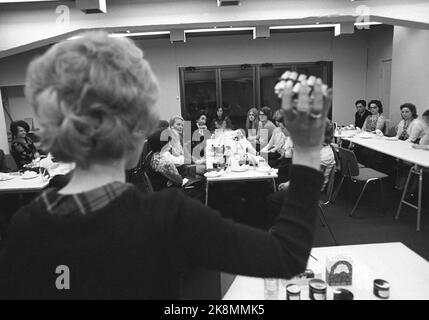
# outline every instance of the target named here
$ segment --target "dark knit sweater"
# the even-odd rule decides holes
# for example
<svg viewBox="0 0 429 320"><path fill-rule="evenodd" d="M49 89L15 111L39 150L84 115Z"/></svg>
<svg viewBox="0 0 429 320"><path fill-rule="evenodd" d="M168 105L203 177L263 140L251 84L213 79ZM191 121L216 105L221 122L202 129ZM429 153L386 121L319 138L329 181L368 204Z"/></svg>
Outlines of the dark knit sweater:
<svg viewBox="0 0 429 320"><path fill-rule="evenodd" d="M319 191L322 183L322 175L316 170L302 166L292 166L291 183L280 214L270 232L265 232L221 218L219 213L185 196L174 189L145 196L132 186L102 209L85 215L73 215L65 216L48 214L43 206L34 202L23 208L13 217L6 245L0 257L0 298L60 299L65 298L108 298L179 299L180 275L185 268L197 266L251 276L289 278L304 270L312 246ZM58 265L67 265L70 270L70 290L58 290L54 284L58 276L55 272Z"/></svg>

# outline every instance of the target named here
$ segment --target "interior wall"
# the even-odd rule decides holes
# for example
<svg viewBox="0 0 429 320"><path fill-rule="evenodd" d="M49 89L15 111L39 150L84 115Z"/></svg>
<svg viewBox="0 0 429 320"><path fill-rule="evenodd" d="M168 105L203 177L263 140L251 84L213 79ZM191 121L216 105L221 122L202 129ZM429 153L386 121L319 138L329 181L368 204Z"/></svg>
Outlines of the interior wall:
<svg viewBox="0 0 429 320"><path fill-rule="evenodd" d="M406 102L410 102L415 104L419 115L429 108L429 92L428 88L429 80L429 31L395 26L393 37L393 50L391 88L391 104L392 108L391 119L397 124L401 119L399 109L400 105Z"/></svg>
<svg viewBox="0 0 429 320"><path fill-rule="evenodd" d="M7 135L7 130L8 132L6 125L4 111L2 101L2 95L0 90L0 149L2 149L7 155L9 152L9 147Z"/></svg>
<svg viewBox="0 0 429 320"><path fill-rule="evenodd" d="M383 65L391 63L392 57L393 27L389 27L387 28L376 28L369 34L368 45L368 63L367 70L368 70L366 82L366 96L368 101L375 99L382 101L383 105L383 113L385 117L390 118L390 106L389 97L385 97L386 91L390 90L390 78L386 80L389 85L386 89L384 85L385 83Z"/></svg>
<svg viewBox="0 0 429 320"><path fill-rule="evenodd" d="M39 123L34 111L30 106L24 95L24 86L16 86L12 87L8 87L9 112L13 120L20 120L33 119L33 128L30 125L30 129L35 128L35 129L39 128ZM6 117L6 123L8 129L10 125L10 120Z"/></svg>
<svg viewBox="0 0 429 320"><path fill-rule="evenodd" d="M270 38L253 40L250 35L207 37L200 37L188 38L186 43L170 43L168 39L148 40L138 41L138 45L143 49L160 83L162 92L158 105L161 118L168 119L172 116L180 113L180 96L178 72L178 67L194 66L227 65L253 63L309 62L322 60L333 61L333 76L334 98L333 119L339 123L347 124L352 123L354 114L354 101L361 98L366 98L368 89L367 80L367 75L379 69L380 59L376 58L386 54L373 54L370 71L367 67L368 63L368 46L376 51L389 52L389 40L382 42L372 41L377 45L372 48L369 41L372 29L359 31L354 34L335 37L331 31L321 32L307 32L280 34L272 34ZM31 58L43 52L43 50L33 50L33 51L6 58L0 59L0 86L23 85L25 77L25 70ZM24 108L26 101L18 94L11 96L10 106L14 115L21 117L34 117L30 107ZM376 37L383 38L384 33L380 31ZM389 38L389 31L385 31L386 37ZM29 111L24 115L24 110Z"/></svg>

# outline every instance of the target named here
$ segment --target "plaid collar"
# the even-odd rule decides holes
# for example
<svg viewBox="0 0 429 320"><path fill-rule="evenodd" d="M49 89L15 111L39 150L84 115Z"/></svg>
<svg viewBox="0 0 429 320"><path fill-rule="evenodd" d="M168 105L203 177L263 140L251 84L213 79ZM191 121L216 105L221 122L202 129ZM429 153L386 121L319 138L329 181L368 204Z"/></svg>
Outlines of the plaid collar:
<svg viewBox="0 0 429 320"><path fill-rule="evenodd" d="M58 189L49 189L41 194L36 201L38 201L50 214L63 215L69 215L78 214L85 215L91 212L93 212L102 208L118 197L132 185L120 182L113 182L89 191L76 194L66 195L58 194Z"/></svg>

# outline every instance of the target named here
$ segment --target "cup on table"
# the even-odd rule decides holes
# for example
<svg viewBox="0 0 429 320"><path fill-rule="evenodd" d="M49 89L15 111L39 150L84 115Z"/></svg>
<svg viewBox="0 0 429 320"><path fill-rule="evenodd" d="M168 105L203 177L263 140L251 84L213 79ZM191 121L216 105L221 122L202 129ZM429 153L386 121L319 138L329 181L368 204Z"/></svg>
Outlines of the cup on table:
<svg viewBox="0 0 429 320"><path fill-rule="evenodd" d="M267 300L278 300L279 290L279 279L267 278L265 279L264 280L264 299Z"/></svg>

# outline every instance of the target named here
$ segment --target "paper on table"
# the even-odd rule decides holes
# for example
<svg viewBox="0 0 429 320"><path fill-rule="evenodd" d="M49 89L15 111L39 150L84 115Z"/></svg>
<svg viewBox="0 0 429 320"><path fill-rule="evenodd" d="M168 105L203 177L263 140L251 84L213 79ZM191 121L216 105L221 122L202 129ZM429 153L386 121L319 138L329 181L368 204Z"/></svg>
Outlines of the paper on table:
<svg viewBox="0 0 429 320"><path fill-rule="evenodd" d="M190 179L184 178L183 178L182 182L182 186L185 186L186 184L189 180Z"/></svg>

